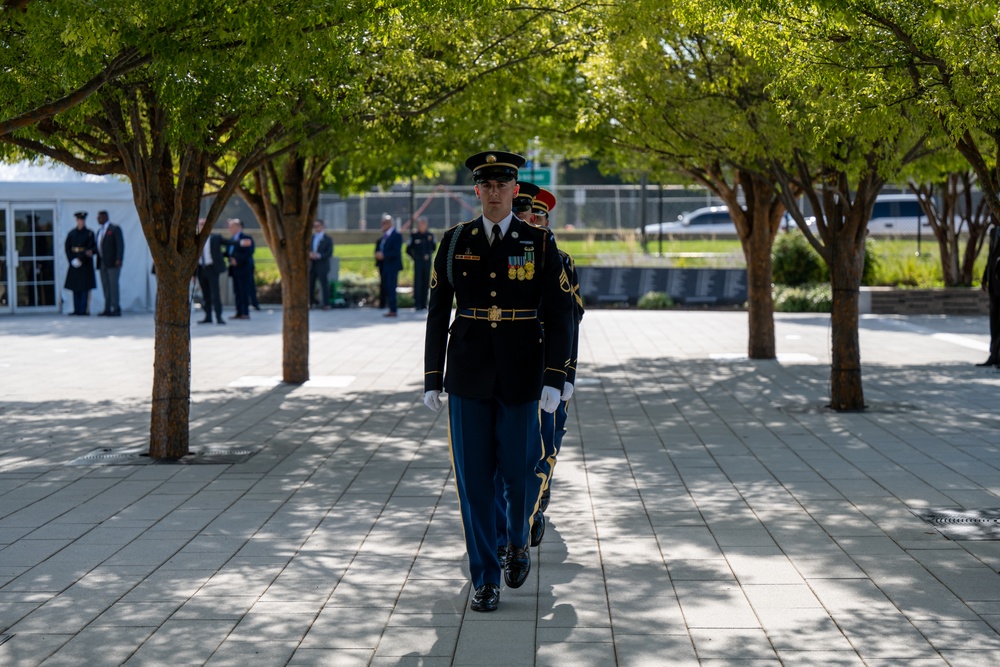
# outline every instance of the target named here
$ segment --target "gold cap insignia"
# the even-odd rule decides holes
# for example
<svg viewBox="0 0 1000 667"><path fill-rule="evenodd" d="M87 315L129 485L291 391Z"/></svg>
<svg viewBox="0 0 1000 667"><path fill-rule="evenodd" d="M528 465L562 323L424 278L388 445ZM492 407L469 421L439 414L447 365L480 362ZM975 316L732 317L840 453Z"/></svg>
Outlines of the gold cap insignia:
<svg viewBox="0 0 1000 667"><path fill-rule="evenodd" d="M497 158L493 155L491 154L486 156L486 161L488 164L492 164L496 162Z"/></svg>

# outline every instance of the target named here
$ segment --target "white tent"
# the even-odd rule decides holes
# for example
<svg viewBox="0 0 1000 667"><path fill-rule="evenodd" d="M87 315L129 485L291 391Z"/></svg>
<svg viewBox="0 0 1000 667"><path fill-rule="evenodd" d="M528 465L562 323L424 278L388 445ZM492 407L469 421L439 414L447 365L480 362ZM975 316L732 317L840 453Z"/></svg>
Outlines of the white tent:
<svg viewBox="0 0 1000 667"><path fill-rule="evenodd" d="M152 310L155 297L155 277L151 273L153 264L133 200L131 184L114 178L90 176L76 172L66 167L17 163L0 165L0 314L32 312L72 312L72 293L63 289L68 263L64 250L65 237L75 226L74 212L88 211L87 226L96 231L97 211L106 209L112 222L121 227L125 242L125 252L120 279L120 303L124 312L147 312ZM105 305L98 275L98 287L91 293L90 313L101 312Z"/></svg>

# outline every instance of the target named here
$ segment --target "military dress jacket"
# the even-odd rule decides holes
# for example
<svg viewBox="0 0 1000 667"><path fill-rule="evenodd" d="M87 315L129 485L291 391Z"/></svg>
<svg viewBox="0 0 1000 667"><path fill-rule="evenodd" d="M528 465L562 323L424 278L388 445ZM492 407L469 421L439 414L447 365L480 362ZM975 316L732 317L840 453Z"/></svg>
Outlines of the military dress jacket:
<svg viewBox="0 0 1000 667"><path fill-rule="evenodd" d="M579 292L580 288L578 276L573 259L569 254L560 249L559 254L561 259L572 290L572 302L574 312L571 351L567 372L567 382L575 384L578 359L580 323L584 313L584 304Z"/></svg>
<svg viewBox="0 0 1000 667"><path fill-rule="evenodd" d="M480 399L496 398L512 404L539 400L543 384L561 390L566 380L571 346L573 316L572 291L551 232L543 228L531 226L513 217L506 235L495 248L491 246L481 217L448 230L440 243L432 271L425 343L425 391L442 389L457 396ZM452 322L453 298L458 308Z"/></svg>
<svg viewBox="0 0 1000 667"><path fill-rule="evenodd" d="M65 243L65 252L68 262L72 262L73 259L80 259L81 267L75 267L69 264L64 285L65 289L73 291L86 291L96 288L96 281L93 256L97 253L96 237L93 231L85 227L81 229L73 229L68 233Z"/></svg>
<svg viewBox="0 0 1000 667"><path fill-rule="evenodd" d="M986 289L989 295L994 298L1000 297L1000 227L995 225L990 228L989 237L988 256L981 283Z"/></svg>
<svg viewBox="0 0 1000 667"><path fill-rule="evenodd" d="M423 233L417 232L412 232L405 252L414 260L415 264L425 265L431 262L435 248L435 239L433 233L428 231Z"/></svg>

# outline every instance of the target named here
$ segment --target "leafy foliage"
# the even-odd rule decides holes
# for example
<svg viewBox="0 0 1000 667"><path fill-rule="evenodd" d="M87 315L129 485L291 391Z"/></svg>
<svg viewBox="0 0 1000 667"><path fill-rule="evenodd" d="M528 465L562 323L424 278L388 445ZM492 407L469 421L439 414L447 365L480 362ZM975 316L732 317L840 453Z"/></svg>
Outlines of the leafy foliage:
<svg viewBox="0 0 1000 667"><path fill-rule="evenodd" d="M668 309L674 307L674 302L670 295L665 292L659 292L651 291L641 296L637 302L637 308L645 310L659 310Z"/></svg>
<svg viewBox="0 0 1000 667"><path fill-rule="evenodd" d="M810 284L797 286L786 286L776 285L774 289L774 307L777 312L832 312L832 292L829 284Z"/></svg>
<svg viewBox="0 0 1000 667"><path fill-rule="evenodd" d="M828 279L828 274L825 264L816 252L801 233L795 232L779 236L775 241L772 252L772 274L775 285L796 286L823 282Z"/></svg>

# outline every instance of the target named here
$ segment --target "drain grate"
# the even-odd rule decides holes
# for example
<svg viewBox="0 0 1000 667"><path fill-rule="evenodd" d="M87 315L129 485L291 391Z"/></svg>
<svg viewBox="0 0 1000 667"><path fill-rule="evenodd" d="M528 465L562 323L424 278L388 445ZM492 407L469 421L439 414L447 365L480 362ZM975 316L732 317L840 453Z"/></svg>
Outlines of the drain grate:
<svg viewBox="0 0 1000 667"><path fill-rule="evenodd" d="M245 462L262 449L258 447L230 447L210 446L189 446L189 454L176 461L159 461L149 458L147 447L98 448L66 463L66 465L80 466L141 465L166 464L183 465L214 464L237 464Z"/></svg>
<svg viewBox="0 0 1000 667"><path fill-rule="evenodd" d="M937 508L915 509L911 508L911 512L931 525L944 535L947 539L978 541L1000 540L1000 509L981 509Z"/></svg>

